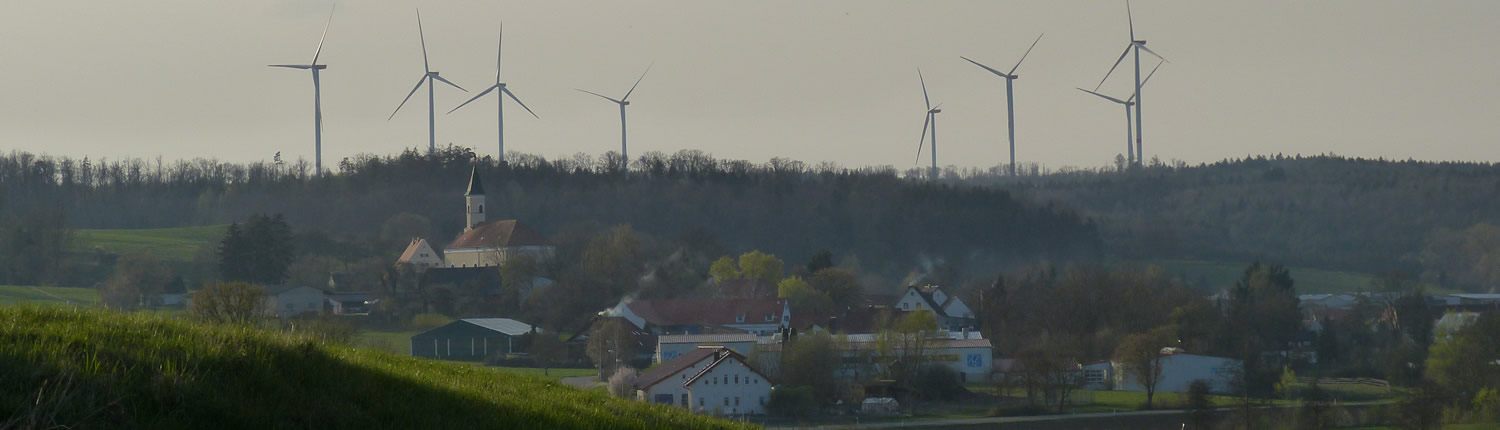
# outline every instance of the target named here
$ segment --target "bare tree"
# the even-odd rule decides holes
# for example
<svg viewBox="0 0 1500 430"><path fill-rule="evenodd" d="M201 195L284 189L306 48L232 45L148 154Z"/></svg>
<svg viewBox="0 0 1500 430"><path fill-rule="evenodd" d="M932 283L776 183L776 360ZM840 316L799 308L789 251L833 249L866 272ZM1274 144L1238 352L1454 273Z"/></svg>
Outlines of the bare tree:
<svg viewBox="0 0 1500 430"><path fill-rule="evenodd" d="M189 313L195 317L207 321L234 324L247 324L255 321L263 316L264 301L262 288L245 282L219 282L206 286L192 295L189 309Z"/></svg>
<svg viewBox="0 0 1500 430"><path fill-rule="evenodd" d="M1170 334L1174 331L1168 327L1162 327L1148 332L1134 334L1127 337L1115 351L1115 357L1124 367L1123 372L1144 389L1146 393L1147 401L1145 407L1150 410L1153 406L1153 397L1161 378L1164 355L1160 352L1170 339Z"/></svg>

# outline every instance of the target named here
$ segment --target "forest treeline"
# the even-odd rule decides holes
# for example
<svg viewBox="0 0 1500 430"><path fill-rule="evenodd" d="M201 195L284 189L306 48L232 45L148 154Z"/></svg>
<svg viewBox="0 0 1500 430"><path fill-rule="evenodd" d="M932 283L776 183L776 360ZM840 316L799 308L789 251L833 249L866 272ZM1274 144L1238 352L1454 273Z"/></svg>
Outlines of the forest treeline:
<svg viewBox="0 0 1500 430"><path fill-rule="evenodd" d="M583 154L554 160L514 153L504 165L465 148L449 147L430 155L412 151L392 156L365 155L343 160L335 172L318 177L305 162L226 163L213 160L76 159L15 152L0 157L0 219L15 224L38 212L63 216L70 228L155 228L232 223L258 213L279 213L300 231L316 231L361 242L379 241L404 246L411 236L424 236L441 246L464 228L462 197L472 165L485 179L491 219L516 218L547 234L557 234L573 224L630 225L639 231L665 237L707 236L729 250L763 249L799 262L822 249L857 261L865 270L898 276L931 262L992 267L1036 261L1098 257L1100 249L1095 223L1066 208L1034 204L997 189L908 180L889 168L844 169L827 163L815 166L779 158L760 165L741 160L720 160L700 151L686 150L673 154L647 153L632 161L629 170L618 169L617 153L596 157Z"/></svg>
<svg viewBox="0 0 1500 430"><path fill-rule="evenodd" d="M1221 261L1275 261L1294 266L1347 270L1377 274L1395 271L1420 276L1424 281L1462 290L1487 291L1500 283L1500 229L1493 227L1500 224L1500 165L1489 163L1404 161L1323 156L1275 156L1250 156L1199 165L1154 162L1142 168L1122 169L1066 170L1037 176L1005 177L982 171L959 172L952 181L1006 190L1030 200L1052 202L1075 209L1098 222L1101 238L1110 254L1139 260L1186 259Z"/></svg>

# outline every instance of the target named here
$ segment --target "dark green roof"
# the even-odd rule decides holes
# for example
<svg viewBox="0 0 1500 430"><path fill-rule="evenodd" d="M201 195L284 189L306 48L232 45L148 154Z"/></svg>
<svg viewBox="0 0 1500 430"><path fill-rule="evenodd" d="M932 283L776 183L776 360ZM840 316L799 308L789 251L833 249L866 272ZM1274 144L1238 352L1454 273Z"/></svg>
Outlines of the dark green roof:
<svg viewBox="0 0 1500 430"><path fill-rule="evenodd" d="M471 172L471 178L466 195L483 195L484 191L483 186L477 171L477 166L475 166Z"/></svg>

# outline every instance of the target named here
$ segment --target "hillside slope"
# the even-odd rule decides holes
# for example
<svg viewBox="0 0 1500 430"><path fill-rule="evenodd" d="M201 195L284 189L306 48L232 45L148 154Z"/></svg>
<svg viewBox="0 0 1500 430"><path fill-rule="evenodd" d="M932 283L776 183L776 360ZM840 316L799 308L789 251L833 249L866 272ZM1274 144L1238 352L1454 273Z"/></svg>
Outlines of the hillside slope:
<svg viewBox="0 0 1500 430"><path fill-rule="evenodd" d="M0 418L0 428L11 426L48 428L59 425L75 428L562 428L734 428L736 424L694 415L679 409L613 399L602 394L577 390L538 378L504 375L479 367L421 360L311 341L296 336L245 328L200 325L148 315L29 306L0 309Z"/></svg>

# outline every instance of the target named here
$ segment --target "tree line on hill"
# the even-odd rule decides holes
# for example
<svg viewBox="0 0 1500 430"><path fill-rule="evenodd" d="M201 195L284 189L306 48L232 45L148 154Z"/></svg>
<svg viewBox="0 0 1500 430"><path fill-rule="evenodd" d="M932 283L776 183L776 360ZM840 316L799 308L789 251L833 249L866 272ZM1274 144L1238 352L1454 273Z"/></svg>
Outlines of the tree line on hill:
<svg viewBox="0 0 1500 430"><path fill-rule="evenodd" d="M343 160L337 173L317 176L303 166L261 162L240 164L203 160L83 160L16 152L0 157L0 220L18 220L45 210L64 218L70 228L148 228L231 223L258 213L281 213L290 224L333 239L375 244L365 247L396 254L412 236L424 236L439 246L464 228L462 193L470 167L477 165L488 186L491 218L516 218L549 235L564 234L575 225L632 225L636 230L662 236L707 235L730 250L764 249L799 261L812 255L809 243L859 261L868 269L900 275L924 259L991 265L1097 257L1099 246L1095 223L1065 208L1032 204L1001 190L902 179L890 168L846 169L827 164L815 166L779 158L763 164L719 159L698 151L642 154L625 171L610 162L612 154L554 159L516 153L503 165L464 148L448 147L428 156L411 150L395 156L366 155Z"/></svg>
<svg viewBox="0 0 1500 430"><path fill-rule="evenodd" d="M1460 290L1485 291L1500 283L1500 256L1500 237L1493 226L1500 225L1500 164L1477 162L1431 162L1320 156L1252 156L1194 165L1155 162L1140 168L1071 169L1043 175L1008 177L981 171L962 172L953 182L1003 189L1036 201L1047 201L1073 208L1098 221L1101 238L1108 253L1137 260L1186 259L1217 261L1273 260L1294 266L1357 271L1374 274L1394 271L1420 276L1424 282Z"/></svg>

